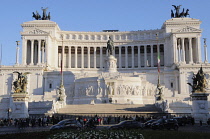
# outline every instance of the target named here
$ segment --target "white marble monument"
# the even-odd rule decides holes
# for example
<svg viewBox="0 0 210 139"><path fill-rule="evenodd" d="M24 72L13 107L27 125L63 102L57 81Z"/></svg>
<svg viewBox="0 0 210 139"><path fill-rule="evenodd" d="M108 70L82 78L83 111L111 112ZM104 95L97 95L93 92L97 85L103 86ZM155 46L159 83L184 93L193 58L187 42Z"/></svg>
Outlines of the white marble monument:
<svg viewBox="0 0 210 139"><path fill-rule="evenodd" d="M159 29L154 29L130 31L107 30L99 32L81 31L65 31L61 29L57 23L49 20L36 20L25 22L21 24L23 30L20 35L22 39L21 52L17 48L16 64L12 66L1 65L0 81L0 118L7 117L7 110L13 106L13 82L17 79L17 75L12 74L14 71L25 72L31 72L28 76L27 95L26 97L28 104L24 104L24 118L27 113L28 108L30 114L40 114L57 112L60 107L66 107L58 102L60 81L60 73L61 65L63 68L63 82L66 98L65 105L82 104L90 104L94 102L95 105L102 103L109 103L110 97L113 104L155 104L155 98L157 83L157 54L160 53L160 83L163 88L163 99L167 101L167 111L171 113L180 113L191 114L192 104L190 97L191 88L185 84L191 82L193 74L197 72L201 65L207 74L210 74L210 65L207 58L207 49L205 49L205 62L202 61L202 54L201 39L202 31L200 28L201 21L194 18L185 17L181 18L172 18L165 21ZM110 57L107 51L107 40L111 37L115 43L113 52ZM207 86L210 87L210 79L208 75L206 80ZM22 54L22 58L21 63L19 63L19 54ZM15 116L13 109L10 115ZM155 38L158 33L158 40ZM207 112L210 110L205 107ZM210 101L208 97L206 102Z"/></svg>

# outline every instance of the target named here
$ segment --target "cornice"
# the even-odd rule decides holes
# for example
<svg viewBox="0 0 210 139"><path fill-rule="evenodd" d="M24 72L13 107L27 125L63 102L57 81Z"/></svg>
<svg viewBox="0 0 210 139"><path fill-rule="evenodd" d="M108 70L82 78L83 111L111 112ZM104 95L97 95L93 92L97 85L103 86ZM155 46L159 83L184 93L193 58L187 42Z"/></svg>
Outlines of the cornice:
<svg viewBox="0 0 210 139"><path fill-rule="evenodd" d="M105 46L107 45L107 41L93 41L95 42L91 41L87 42L81 41L65 41L63 44L63 45L67 46L65 45L71 46L69 45L82 46ZM147 40L143 41L125 41L127 42L123 41L115 41L114 44L116 46L121 46L119 45L128 46L132 45L136 46L151 45L151 44L156 45L157 43L157 41L156 40L150 41L152 40ZM165 44L165 41L163 40L159 41L158 40L158 44ZM57 42L58 45L62 45L62 43L60 40L59 42Z"/></svg>

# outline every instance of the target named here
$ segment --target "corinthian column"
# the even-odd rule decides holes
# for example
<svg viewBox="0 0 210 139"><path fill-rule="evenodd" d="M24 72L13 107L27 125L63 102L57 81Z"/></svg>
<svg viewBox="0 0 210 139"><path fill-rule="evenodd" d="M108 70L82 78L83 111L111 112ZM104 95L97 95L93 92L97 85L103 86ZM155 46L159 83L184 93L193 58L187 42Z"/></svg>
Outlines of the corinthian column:
<svg viewBox="0 0 210 139"><path fill-rule="evenodd" d="M94 68L96 68L96 47L94 47Z"/></svg>
<svg viewBox="0 0 210 139"><path fill-rule="evenodd" d="M88 47L88 68L90 68L90 47L88 45L87 49Z"/></svg>
<svg viewBox="0 0 210 139"><path fill-rule="evenodd" d="M128 46L125 46L125 68L128 68L128 51L127 50Z"/></svg>
<svg viewBox="0 0 210 139"><path fill-rule="evenodd" d="M41 50L41 40L38 40L38 65L42 64L41 63L41 56L40 54Z"/></svg>
<svg viewBox="0 0 210 139"><path fill-rule="evenodd" d="M68 67L71 68L71 46L68 46L69 52L69 62Z"/></svg>
<svg viewBox="0 0 210 139"><path fill-rule="evenodd" d="M184 39L186 38L181 38L182 46L182 62L185 63L186 63L185 58L185 50Z"/></svg>
<svg viewBox="0 0 210 139"><path fill-rule="evenodd" d="M202 62L201 59L201 48L200 41L200 37L199 35L196 39L197 53L197 63L201 63Z"/></svg>
<svg viewBox="0 0 210 139"><path fill-rule="evenodd" d="M102 63L103 59L102 61L103 57L103 50L102 52L103 48L104 47L100 47L100 67L102 70L103 66L103 61Z"/></svg>
<svg viewBox="0 0 210 139"><path fill-rule="evenodd" d="M153 45L149 45L151 46L151 67L154 67L154 60L153 49Z"/></svg>
<svg viewBox="0 0 210 139"><path fill-rule="evenodd" d="M132 68L134 68L134 46L131 46L132 52Z"/></svg>
<svg viewBox="0 0 210 139"><path fill-rule="evenodd" d="M122 59L121 52L121 46L119 46L119 68L122 68L122 60L121 57Z"/></svg>
<svg viewBox="0 0 210 139"><path fill-rule="evenodd" d="M24 37L22 37L22 63L23 65L27 65L26 61L27 57L27 50L28 48L27 43L27 39L26 41Z"/></svg>
<svg viewBox="0 0 210 139"><path fill-rule="evenodd" d="M77 68L77 46L75 46L75 68Z"/></svg>
<svg viewBox="0 0 210 139"><path fill-rule="evenodd" d="M192 52L192 38L188 38L189 42L189 64L193 63Z"/></svg>
<svg viewBox="0 0 210 139"><path fill-rule="evenodd" d="M147 45L144 45L144 67L147 67Z"/></svg>
<svg viewBox="0 0 210 139"><path fill-rule="evenodd" d="M138 68L141 68L141 58L140 47L142 46L138 46Z"/></svg>
<svg viewBox="0 0 210 139"><path fill-rule="evenodd" d="M81 46L81 68L84 68L84 46Z"/></svg>
<svg viewBox="0 0 210 139"><path fill-rule="evenodd" d="M33 54L34 50L33 52L34 48L34 40L31 40L31 60L30 65L31 65L35 64L33 62Z"/></svg>

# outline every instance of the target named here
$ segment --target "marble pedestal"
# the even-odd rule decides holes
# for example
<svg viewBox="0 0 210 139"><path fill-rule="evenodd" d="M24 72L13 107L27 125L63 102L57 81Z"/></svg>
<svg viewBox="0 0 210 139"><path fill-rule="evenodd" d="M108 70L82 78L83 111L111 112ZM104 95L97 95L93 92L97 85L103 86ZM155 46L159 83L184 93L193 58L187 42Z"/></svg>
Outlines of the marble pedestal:
<svg viewBox="0 0 210 139"><path fill-rule="evenodd" d="M13 105L11 114L11 118L27 118L29 117L28 110L28 101L29 97L27 93L15 93L12 95L13 101Z"/></svg>
<svg viewBox="0 0 210 139"><path fill-rule="evenodd" d="M195 123L199 123L201 121L204 123L206 123L208 119L209 112L208 111L208 101L207 101L208 99L207 98L209 94L205 93L194 93L191 95L192 101L192 116L194 117L195 121Z"/></svg>
<svg viewBox="0 0 210 139"><path fill-rule="evenodd" d="M66 104L66 97L67 97L65 93L65 90L64 85L60 85L59 92L58 100L64 107Z"/></svg>
<svg viewBox="0 0 210 139"><path fill-rule="evenodd" d="M106 70L104 71L109 72L117 72L117 59L112 55L108 56L105 60L106 66Z"/></svg>

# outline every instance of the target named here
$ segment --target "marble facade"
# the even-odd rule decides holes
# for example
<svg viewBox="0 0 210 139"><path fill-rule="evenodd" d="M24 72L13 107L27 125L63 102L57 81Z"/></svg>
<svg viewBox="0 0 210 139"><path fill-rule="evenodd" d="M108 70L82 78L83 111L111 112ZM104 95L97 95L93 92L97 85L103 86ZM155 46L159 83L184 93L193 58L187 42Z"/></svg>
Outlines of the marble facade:
<svg viewBox="0 0 210 139"><path fill-rule="evenodd" d="M13 107L14 103L12 97L14 91L12 85L13 81L17 80L17 75L13 74L13 71L26 72L31 72L28 76L28 103L37 103L44 106L48 101L52 105L50 109L42 110L35 110L32 104L28 104L29 114L43 114L43 111L47 112L55 112L63 105L57 102L61 77L60 71L62 66L65 91L66 98L65 102L67 105L76 104L104 103L127 104L156 104L155 98L157 82L157 54L160 53L160 83L163 88L163 98L167 101L168 105L167 111L173 113L191 113L192 100L190 99L191 89L186 83L192 82L193 73L197 73L202 63L205 74L210 74L210 64L205 59L205 64L201 59L201 35L202 31L200 28L201 20L190 18L173 18L165 21L160 29L152 30L143 30L122 32L114 30L113 31L91 32L67 31L61 30L56 22L45 20L37 20L25 22L21 25L23 29L21 33L22 39L22 63L11 66L1 66L0 80L1 78L0 110L1 112L0 117L7 117L7 109ZM110 36L115 43L115 50L113 53L115 64L113 69L107 68L106 62L108 55L106 48L106 42ZM19 63L18 58L15 63ZM208 76L208 86L210 80Z"/></svg>

